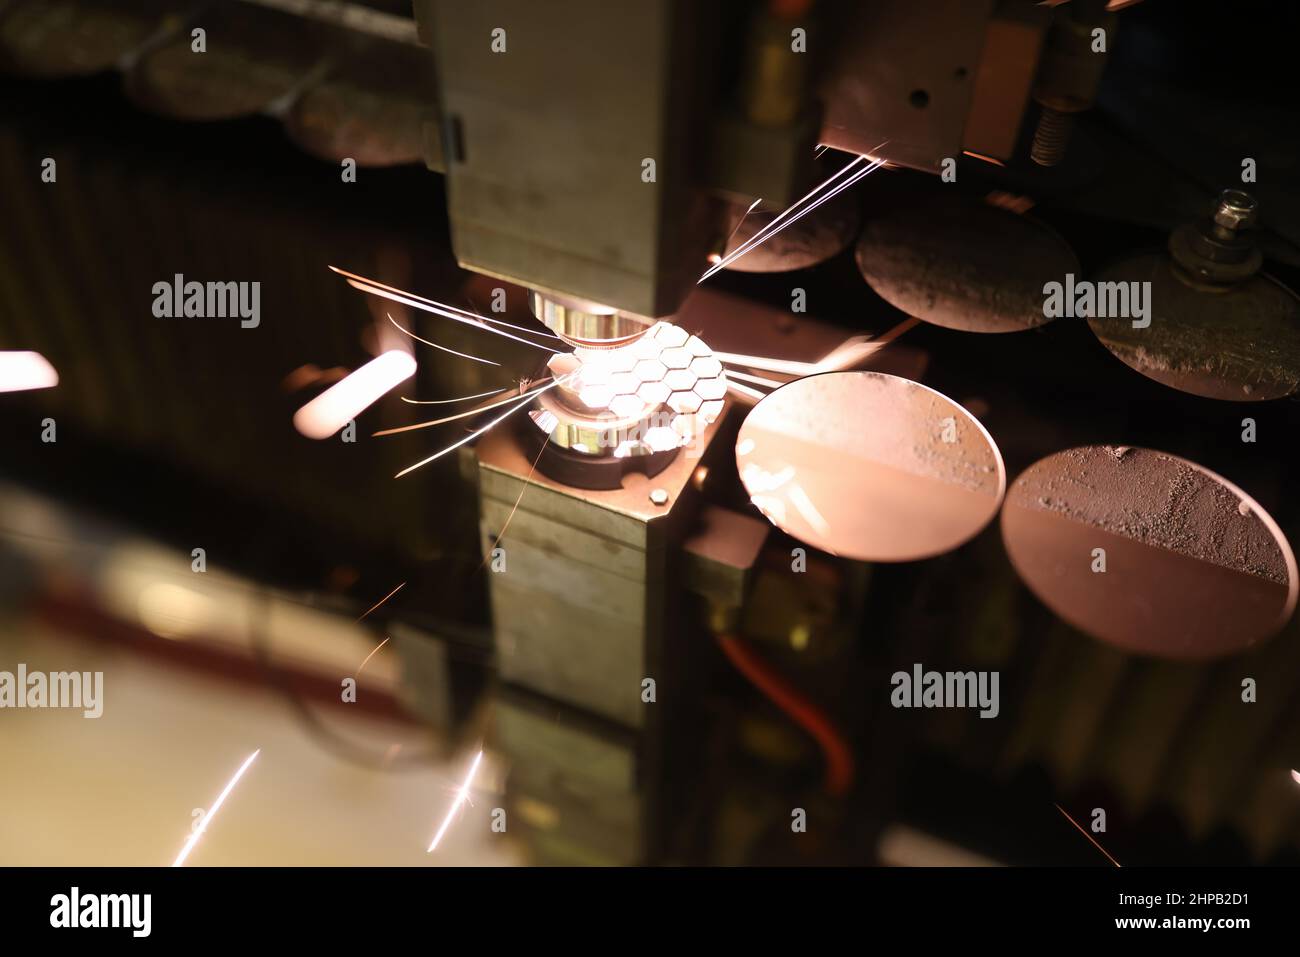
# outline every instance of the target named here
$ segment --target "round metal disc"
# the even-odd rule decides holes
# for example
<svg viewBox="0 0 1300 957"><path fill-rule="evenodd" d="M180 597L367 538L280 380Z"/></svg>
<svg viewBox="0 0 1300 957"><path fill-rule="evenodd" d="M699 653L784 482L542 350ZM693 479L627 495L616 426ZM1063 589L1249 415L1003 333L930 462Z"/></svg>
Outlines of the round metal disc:
<svg viewBox="0 0 1300 957"><path fill-rule="evenodd" d="M847 190L776 232L727 266L728 270L747 273L768 273L792 271L812 267L833 258L849 246L858 233L861 223L858 199ZM728 242L724 256L730 255L771 223L780 213L772 211L755 210L746 214L743 206L734 210L739 223L733 222L734 232Z"/></svg>
<svg viewBox="0 0 1300 957"><path fill-rule="evenodd" d="M1243 491L1217 475L1187 460L1142 448L1090 446L1057 453L1036 463L1019 476L1009 491L1000 522L1007 551L1023 582L1058 616L1088 634L1130 652L1174 659L1202 659L1237 653L1272 635L1284 625L1297 603L1297 573L1295 555L1273 519Z"/></svg>
<svg viewBox="0 0 1300 957"><path fill-rule="evenodd" d="M1112 265L1096 275L1096 282L1149 282L1150 325L1136 329L1129 318L1089 318L1090 326L1104 346L1134 370L1164 385L1199 396L1220 400L1259 401L1286 397L1300 389L1300 299L1283 285L1262 273L1222 291L1190 286L1174 274L1172 261L1163 251L1151 251Z"/></svg>
<svg viewBox="0 0 1300 957"><path fill-rule="evenodd" d="M753 504L775 525L801 541L840 556L865 561L911 561L950 551L974 536L996 515L1005 490L1005 472L1000 452L981 424L960 406L934 390L910 380L875 372L835 372L799 379L774 391L755 406L739 429L736 451L738 471Z"/></svg>
<svg viewBox="0 0 1300 957"><path fill-rule="evenodd" d="M951 196L917 209L905 210L867 224L856 251L857 266L868 283L883 299L902 311L930 323L957 330L984 333L1015 332L1045 324L1043 286L1050 281L1062 281L1067 273L1079 274L1078 262L1070 246L1048 226L1028 217L964 197Z"/></svg>

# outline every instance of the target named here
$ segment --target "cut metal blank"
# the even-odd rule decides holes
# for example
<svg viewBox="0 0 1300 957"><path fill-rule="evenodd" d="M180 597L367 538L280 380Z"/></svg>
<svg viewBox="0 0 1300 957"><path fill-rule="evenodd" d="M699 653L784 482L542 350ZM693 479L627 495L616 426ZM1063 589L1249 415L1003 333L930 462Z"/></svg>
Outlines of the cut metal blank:
<svg viewBox="0 0 1300 957"><path fill-rule="evenodd" d="M1141 448L1089 446L1056 453L1031 466L1012 484L1002 514L1002 531L1008 555L1024 583L1058 616L1091 636L1131 652L1173 659L1204 659L1240 652L1276 633L1291 615L1297 600L1297 569L1293 551L1273 519L1242 490L1202 467L1181 458Z"/></svg>
<svg viewBox="0 0 1300 957"><path fill-rule="evenodd" d="M803 542L840 556L865 561L911 561L947 552L975 536L997 514L1005 489L1005 472L1000 452L982 425L961 406L930 388L907 379L875 372L837 372L802 378L780 388L754 406L739 430L736 451L738 471L753 504L781 529Z"/></svg>

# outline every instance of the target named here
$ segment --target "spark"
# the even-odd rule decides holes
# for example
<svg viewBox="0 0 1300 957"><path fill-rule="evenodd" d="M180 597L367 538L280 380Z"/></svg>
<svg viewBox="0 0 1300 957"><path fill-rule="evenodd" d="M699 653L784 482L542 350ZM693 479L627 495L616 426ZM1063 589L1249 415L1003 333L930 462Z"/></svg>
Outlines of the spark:
<svg viewBox="0 0 1300 957"><path fill-rule="evenodd" d="M55 387L59 381L58 373L47 359L36 351L0 351L0 392L22 391Z"/></svg>
<svg viewBox="0 0 1300 957"><path fill-rule="evenodd" d="M729 368L726 373L728 378L735 378L743 381L773 389L778 388L788 383L781 381L767 378L738 371Z"/></svg>
<svg viewBox="0 0 1300 957"><path fill-rule="evenodd" d="M901 335L905 331L920 323L915 317L909 317L876 338L853 337L840 344L816 362L810 362L714 351L714 356L726 366L734 365L796 376L805 376L823 372L842 371L858 363ZM736 374L729 367L728 376Z"/></svg>
<svg viewBox="0 0 1300 957"><path fill-rule="evenodd" d="M762 201L760 198L754 200L751 204L741 216L723 244L723 248L724 252L743 224L745 220ZM711 254L709 260L711 263L716 264L720 263L723 257L717 254Z"/></svg>
<svg viewBox="0 0 1300 957"><path fill-rule="evenodd" d="M727 389L739 396L756 402L761 400L766 397L766 393L764 393L759 390L732 380L728 379L727 384Z"/></svg>
<svg viewBox="0 0 1300 957"><path fill-rule="evenodd" d="M438 452L398 472L394 477L399 478L417 469L438 459L484 434L503 421L538 395L560 384L566 377L562 377L541 388L525 394L517 403L509 407L506 412L494 419L486 425L475 431L453 444L444 448Z"/></svg>
<svg viewBox="0 0 1300 957"><path fill-rule="evenodd" d="M451 823L460 805L468 799L470 787L483 756L483 752L481 749L477 754L464 781L461 786L453 803L432 841L426 853L431 853L437 847Z"/></svg>
<svg viewBox="0 0 1300 957"><path fill-rule="evenodd" d="M397 302L490 332L536 348L553 351L551 348L493 327L500 326L529 335L559 340L559 336L525 328L500 320L496 320L415 295L331 266L331 270L343 276L350 285L361 291Z"/></svg>
<svg viewBox="0 0 1300 957"><path fill-rule="evenodd" d="M354 674L354 678L358 677L365 666L378 651L387 644L390 638L386 636L366 657L362 662Z"/></svg>
<svg viewBox="0 0 1300 957"><path fill-rule="evenodd" d="M851 186L864 177L885 164L885 160L871 159L869 155L863 153L793 204L775 218L766 226L726 257L709 267L697 282L701 282L758 246ZM868 159L872 161L866 166L853 172L844 179L857 166Z"/></svg>
<svg viewBox="0 0 1300 957"><path fill-rule="evenodd" d="M968 150L963 150L963 154L971 157L1000 167L1004 167L1005 163L993 157Z"/></svg>
<svg viewBox="0 0 1300 957"><path fill-rule="evenodd" d="M521 486L519 494L492 546L485 556L477 571L481 571L487 564L493 553L502 541L509 526L522 501L525 491L532 480L533 476L550 440L551 432L547 432L546 437L532 463L530 469Z"/></svg>
<svg viewBox="0 0 1300 957"><path fill-rule="evenodd" d="M227 784L219 795L209 811L204 815L201 823L192 833L181 850L172 866L179 867L183 865L189 854L235 786L248 768L261 752L259 748L247 758Z"/></svg>
<svg viewBox="0 0 1300 957"><path fill-rule="evenodd" d="M402 401L409 404L422 405L449 404L496 395L507 390L507 388L501 388L477 394L457 398L436 400L417 400L406 397L401 397Z"/></svg>
<svg viewBox="0 0 1300 957"><path fill-rule="evenodd" d="M422 343L459 357L494 366L500 366L500 363L488 359L457 351L423 338L397 323L390 314L386 313L387 317L392 325L411 338Z"/></svg>
<svg viewBox="0 0 1300 957"><path fill-rule="evenodd" d="M437 419L379 431L372 433L374 437L384 436L431 427L474 416L509 403L518 398L535 396L545 389L539 388L527 392L513 394L504 399L474 408L463 412Z"/></svg>
<svg viewBox="0 0 1300 957"><path fill-rule="evenodd" d="M416 370L416 363L413 357L401 350L390 350L363 365L300 408L294 415L293 422L298 431L309 438L323 439L332 435L393 388L413 375Z"/></svg>
<svg viewBox="0 0 1300 957"><path fill-rule="evenodd" d="M355 620L354 624L361 622L390 599L408 583L404 581L401 583L359 617Z"/></svg>
<svg viewBox="0 0 1300 957"><path fill-rule="evenodd" d="M1121 866L1099 843L1062 808L1058 805L1053 805L1102 853L1108 858L1115 867L1120 868Z"/></svg>

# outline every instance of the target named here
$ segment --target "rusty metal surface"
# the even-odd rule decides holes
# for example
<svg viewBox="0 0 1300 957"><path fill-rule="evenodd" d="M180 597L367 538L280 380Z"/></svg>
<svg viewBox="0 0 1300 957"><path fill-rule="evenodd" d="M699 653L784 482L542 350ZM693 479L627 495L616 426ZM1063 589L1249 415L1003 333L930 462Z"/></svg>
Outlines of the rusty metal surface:
<svg viewBox="0 0 1300 957"><path fill-rule="evenodd" d="M1088 323L1103 345L1132 369L1164 385L1206 398L1235 401L1266 401L1292 395L1300 388L1300 298L1276 280L1262 273L1220 292L1194 288L1174 274L1171 259L1159 250L1124 259L1098 272L1096 282L1150 282L1150 326L1136 329L1127 318L1090 318Z"/></svg>
<svg viewBox="0 0 1300 957"><path fill-rule="evenodd" d="M1092 446L1060 452L1034 464L1015 481L1003 510L1002 529L1009 557L1024 581L1058 615L1090 635L1132 653L1177 659L1213 658L1239 652L1277 633L1296 607L1297 560L1274 520L1246 494L1215 474L1183 459L1141 448Z"/></svg>
<svg viewBox="0 0 1300 957"><path fill-rule="evenodd" d="M905 313L940 326L969 332L992 333L1018 332L1045 323L1043 286L1050 281L1063 281L1066 273L1079 273L1078 261L1068 244L1050 228L1032 218L956 195L932 201L919 209L906 209L867 224L857 249L857 263L865 279L880 296Z"/></svg>

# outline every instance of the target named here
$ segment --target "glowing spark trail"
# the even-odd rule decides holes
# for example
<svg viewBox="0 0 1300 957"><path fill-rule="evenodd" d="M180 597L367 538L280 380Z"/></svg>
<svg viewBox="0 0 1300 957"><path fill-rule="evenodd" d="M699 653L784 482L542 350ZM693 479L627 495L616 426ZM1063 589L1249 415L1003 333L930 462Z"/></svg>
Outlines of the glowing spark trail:
<svg viewBox="0 0 1300 957"><path fill-rule="evenodd" d="M365 666L378 651L388 643L390 637L385 637L382 642L371 651L362 662L354 674L354 678L358 677Z"/></svg>
<svg viewBox="0 0 1300 957"><path fill-rule="evenodd" d="M330 265L331 270L343 276L351 286L361 291L397 302L490 332L550 352L551 348L491 327L500 326L529 335L558 340L559 337L547 332L532 330L503 321L479 315L394 288Z"/></svg>
<svg viewBox="0 0 1300 957"><path fill-rule="evenodd" d="M463 412L437 419L379 431L371 434L376 437L389 435L431 427L474 416L509 403L518 398L534 396L545 390L541 388L523 393L512 395L504 399L474 408Z"/></svg>
<svg viewBox="0 0 1300 957"><path fill-rule="evenodd" d="M457 398L436 400L417 400L406 397L401 397L402 401L409 404L422 405L449 404L496 395L507 390L506 388L501 388L477 394Z"/></svg>
<svg viewBox="0 0 1300 957"><path fill-rule="evenodd" d="M860 155L793 204L775 218L765 227L727 256L710 266L697 282L702 282L772 237L777 233L800 219L884 164L885 160L873 160L866 166L853 172L847 179L842 179L870 157L866 155Z"/></svg>
<svg viewBox="0 0 1300 957"><path fill-rule="evenodd" d="M359 623L366 618L390 599L405 586L406 582L402 582L358 618L355 623Z"/></svg>
<svg viewBox="0 0 1300 957"><path fill-rule="evenodd" d="M810 362L714 351L714 356L726 366L739 366L797 376L804 376L823 372L842 371L851 367L880 349L917 324L919 320L913 317L909 317L875 338L853 337L842 343L817 362ZM736 374L728 367L728 376ZM750 382L757 377L749 377Z"/></svg>
<svg viewBox="0 0 1300 957"><path fill-rule="evenodd" d="M208 812L204 815L201 823L192 833L186 842L172 866L177 867L182 866L193 848L230 793L249 767L261 752L259 748L247 758L219 795Z"/></svg>
<svg viewBox="0 0 1300 957"><path fill-rule="evenodd" d="M438 459L484 434L503 421L519 409L533 400L535 396L557 386L569 376L556 379L546 386L542 388L526 394L515 404L509 407L506 412L494 419L486 425L468 435L464 438L432 455L398 472L394 477L399 478L417 469Z"/></svg>
<svg viewBox="0 0 1300 957"><path fill-rule="evenodd" d="M356 283L404 296L432 306L453 312L476 322L484 322L509 328L532 335L559 340L559 336L549 332L531 329L501 320L491 318L454 306L424 297L336 267L330 266L329 268L351 282L357 288Z"/></svg>
<svg viewBox="0 0 1300 957"><path fill-rule="evenodd" d="M727 382L727 389L736 395L753 402L761 401L767 395L756 388L754 388L729 379Z"/></svg>
<svg viewBox="0 0 1300 957"><path fill-rule="evenodd" d="M414 340L459 357L494 366L500 366L500 363L487 359L456 351L423 338L397 323L390 314L385 314L394 327Z"/></svg>
<svg viewBox="0 0 1300 957"><path fill-rule="evenodd" d="M426 853L432 852L438 845L445 834L461 804L468 799L469 790L483 756L483 752L481 749L476 756L464 781L461 786L453 803L432 841Z"/></svg>
<svg viewBox="0 0 1300 957"><path fill-rule="evenodd" d="M1059 805L1053 805L1063 814L1101 853L1107 857L1115 867L1120 868L1121 866L1102 846Z"/></svg>
<svg viewBox="0 0 1300 957"><path fill-rule="evenodd" d="M735 378L743 381L772 389L778 388L788 383L785 382L741 372L730 368L727 368L726 372L728 379Z"/></svg>

